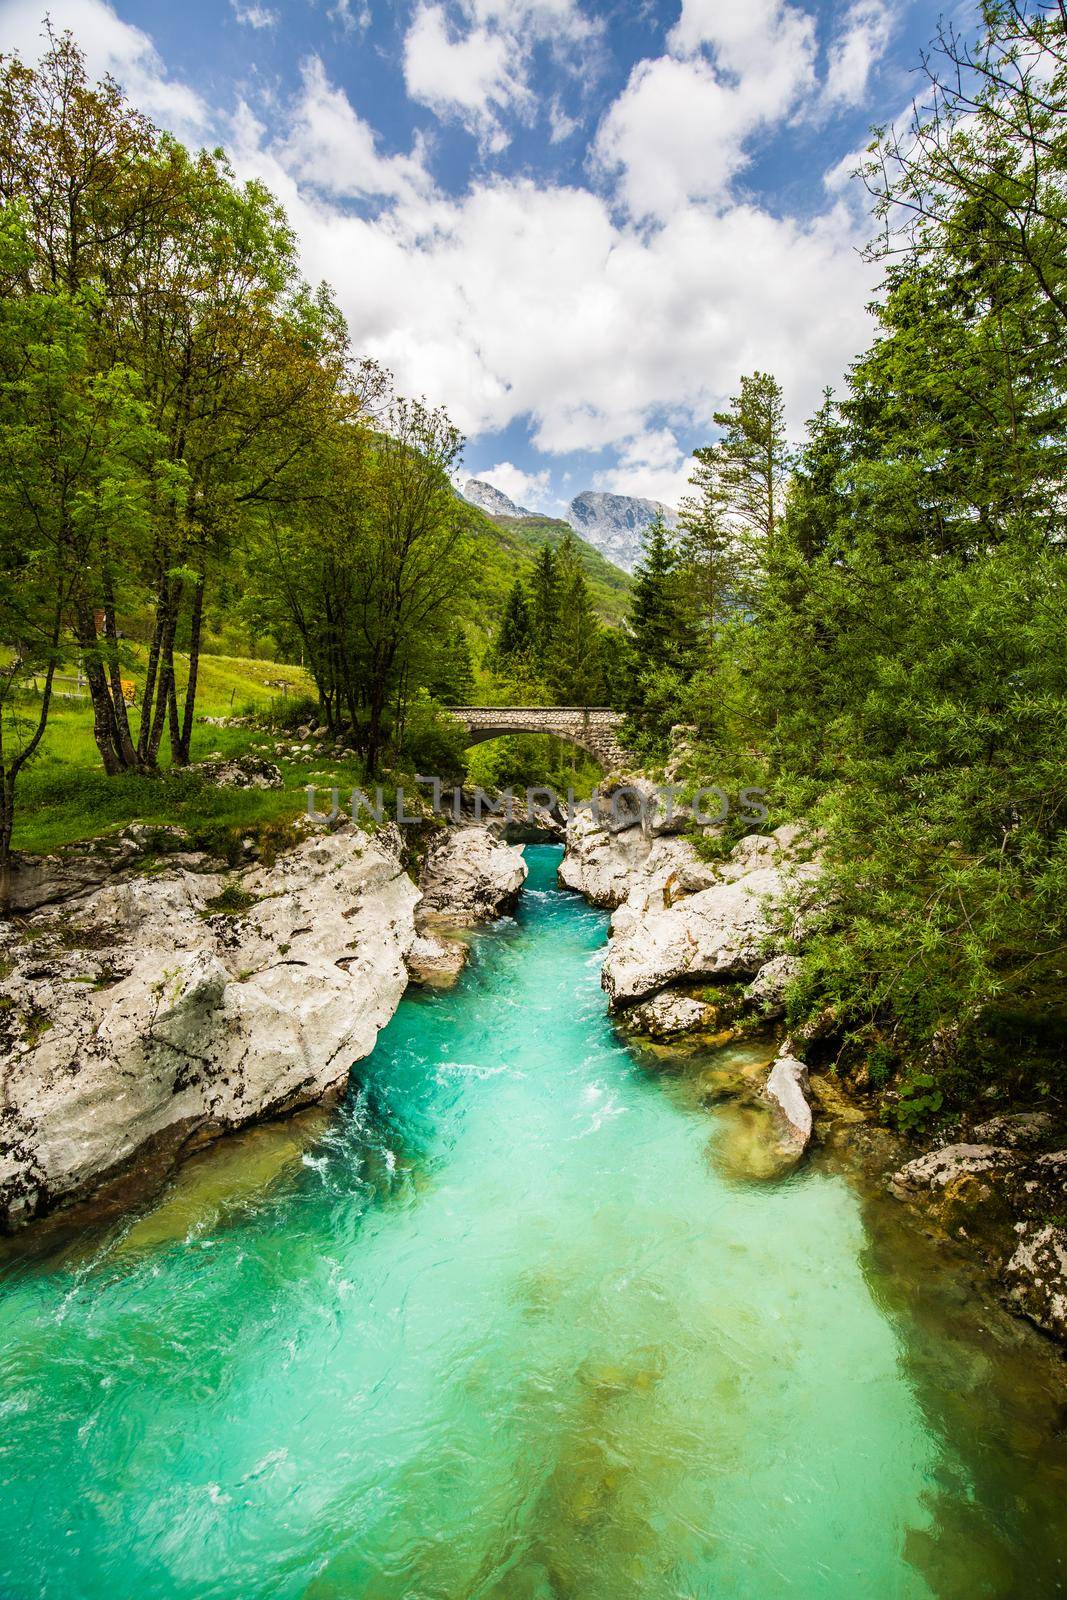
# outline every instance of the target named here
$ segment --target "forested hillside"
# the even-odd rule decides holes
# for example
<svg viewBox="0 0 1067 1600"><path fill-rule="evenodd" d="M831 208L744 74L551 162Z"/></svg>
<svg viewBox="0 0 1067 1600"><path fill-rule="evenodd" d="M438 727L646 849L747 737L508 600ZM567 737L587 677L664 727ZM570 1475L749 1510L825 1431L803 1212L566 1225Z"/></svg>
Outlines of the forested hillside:
<svg viewBox="0 0 1067 1600"><path fill-rule="evenodd" d="M996 3L975 46L944 32L927 64L926 95L910 129L886 134L874 144L864 171L882 229L870 252L885 268L875 344L854 363L842 394L827 393L797 449L787 441L780 387L769 373L746 375L699 461L679 538L655 537L636 579L632 638L636 668L625 679L633 736L654 763L677 721L700 730L690 779L766 786L774 822L804 818L828 863L828 892L806 930L804 959L791 991L790 1024L820 1052L873 1083L896 1076L903 1125L1002 1083L1029 1097L1062 1096L1067 1026L1067 604L1065 471L1067 407L1067 41L1060 10Z"/></svg>
<svg viewBox="0 0 1067 1600"><path fill-rule="evenodd" d="M492 531L487 533L487 540L496 543L505 556L505 566L510 570L515 562L535 562L542 545L557 551L568 534L573 539L589 589L594 609L604 622L617 625L625 619L632 585L629 575L613 564L562 520L538 515L518 517L485 517Z"/></svg>

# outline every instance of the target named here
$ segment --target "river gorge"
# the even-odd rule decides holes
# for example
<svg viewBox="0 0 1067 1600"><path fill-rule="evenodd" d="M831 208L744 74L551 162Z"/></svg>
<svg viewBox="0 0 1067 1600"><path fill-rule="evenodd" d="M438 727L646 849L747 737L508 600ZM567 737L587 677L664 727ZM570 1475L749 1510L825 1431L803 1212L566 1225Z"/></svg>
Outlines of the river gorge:
<svg viewBox="0 0 1067 1600"><path fill-rule="evenodd" d="M162 1197L115 1222L9 1244L0 1279L0 1595L22 1597L284 1597L437 1600L736 1596L1000 1596L1062 1592L1067 1453L1062 1403L1040 1335L994 1309L978 1316L952 1267L932 1270L934 1247L864 1180L821 1151L787 1176L763 1181L741 1159L750 1128L700 1090L709 1072L767 1060L774 1046L732 1044L713 1056L636 1049L617 1032L600 986L607 916L555 886L559 850L534 845L517 913L474 936L472 961L451 991L409 990L338 1106L236 1133L184 1164Z"/></svg>

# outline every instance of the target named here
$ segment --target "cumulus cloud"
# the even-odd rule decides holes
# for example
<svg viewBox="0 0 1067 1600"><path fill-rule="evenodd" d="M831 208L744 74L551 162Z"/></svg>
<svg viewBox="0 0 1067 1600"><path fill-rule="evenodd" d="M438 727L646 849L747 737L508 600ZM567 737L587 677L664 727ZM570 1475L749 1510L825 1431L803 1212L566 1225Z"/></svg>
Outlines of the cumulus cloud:
<svg viewBox="0 0 1067 1600"><path fill-rule="evenodd" d="M562 504L553 496L548 468L535 473L527 473L509 461L503 461L478 473L479 480L490 484L503 492L518 506L535 511L559 510Z"/></svg>
<svg viewBox="0 0 1067 1600"><path fill-rule="evenodd" d="M595 473L593 487L604 491L629 494L651 499L676 508L689 490L689 480L695 462L679 445L673 429L666 427L645 430L622 442L615 465Z"/></svg>
<svg viewBox="0 0 1067 1600"><path fill-rule="evenodd" d="M538 101L531 88L529 77L533 49L540 43L549 43L557 60L578 65L585 47L599 35L600 27L586 18L574 0L460 0L449 7L443 0L420 0L404 40L404 82L410 98L462 123L488 152L500 152L511 139L504 120L509 115L529 122L537 115ZM552 127L562 126L556 117Z"/></svg>
<svg viewBox="0 0 1067 1600"><path fill-rule="evenodd" d="M356 113L344 92L330 84L321 59L314 55L301 65L302 91L290 110L289 132L277 151L280 159L299 181L307 183L326 194L349 198L383 196L409 198L427 191L430 182L418 155L381 155L373 128Z"/></svg>
<svg viewBox="0 0 1067 1600"><path fill-rule="evenodd" d="M871 271L858 256L852 216L838 204L811 221L777 218L755 206L683 210L650 234L618 222L606 200L580 188L540 187L523 180L486 180L457 200L437 195L390 208L374 219L350 213L309 194L275 153L253 142L235 151L244 171L259 171L283 197L299 233L308 276L333 281L358 348L390 365L403 389L445 400L464 432L484 436L529 416L536 446L550 454L602 449L644 436L654 415L700 433L745 370L773 369L785 384L794 425L813 409L823 383L836 377L869 336L863 307L872 289ZM643 465L648 473L673 471L675 461L649 453L646 443Z"/></svg>
<svg viewBox="0 0 1067 1600"><path fill-rule="evenodd" d="M496 111L521 105L530 96L524 81L511 70L507 37L482 26L458 33L451 28L443 4L421 5L404 40L404 79L409 96L443 115L454 115L493 149L508 141L495 116Z"/></svg>
<svg viewBox="0 0 1067 1600"><path fill-rule="evenodd" d="M857 0L847 11L840 32L830 45L826 77L823 92L823 103L829 107L838 105L851 106L860 104L867 89L872 69L884 55L892 35L894 18L891 8L884 0Z"/></svg>
<svg viewBox="0 0 1067 1600"><path fill-rule="evenodd" d="M687 202L720 199L748 158L746 144L759 129L786 117L814 85L815 33L813 18L778 0L747 0L745 5L724 6L720 0L684 0L681 16L668 37L669 54L636 64L626 88L600 124L595 155L604 172L618 174L619 195L634 217L663 219Z"/></svg>
<svg viewBox="0 0 1067 1600"><path fill-rule="evenodd" d="M85 51L89 73L97 78L110 72L122 85L139 107L184 137L198 138L209 121L208 111L200 96L187 85L170 78L148 35L120 18L105 0L50 0L46 6L41 0L2 0L0 7L0 38L5 52L17 51L27 61L36 61L45 47L43 18L46 9L56 34L70 29Z"/></svg>

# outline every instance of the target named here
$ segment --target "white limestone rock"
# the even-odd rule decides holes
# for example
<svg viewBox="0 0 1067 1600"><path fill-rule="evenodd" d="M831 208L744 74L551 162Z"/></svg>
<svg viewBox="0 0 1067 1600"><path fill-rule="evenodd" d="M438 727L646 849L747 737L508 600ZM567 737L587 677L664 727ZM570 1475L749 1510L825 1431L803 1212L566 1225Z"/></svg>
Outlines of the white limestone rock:
<svg viewBox="0 0 1067 1600"><path fill-rule="evenodd" d="M1012 1153L1003 1147L982 1143L956 1143L932 1150L904 1165L890 1178L890 1187L899 1198L912 1198L941 1191L965 1176L982 1176L1000 1171L1012 1164Z"/></svg>
<svg viewBox="0 0 1067 1600"><path fill-rule="evenodd" d="M1050 1113L1043 1111L999 1114L975 1127L973 1136L975 1141L1021 1149L1037 1148L1052 1133L1054 1124Z"/></svg>
<svg viewBox="0 0 1067 1600"><path fill-rule="evenodd" d="M419 928L442 926L462 927L493 919L513 909L528 872L521 848L504 843L485 825L446 830L429 850L420 879L423 897L419 910Z"/></svg>
<svg viewBox="0 0 1067 1600"><path fill-rule="evenodd" d="M559 884L581 894L596 906L611 909L621 904L629 892L632 880L649 853L651 842L638 826L610 833L587 814L580 814L568 823L565 853L558 872Z"/></svg>
<svg viewBox="0 0 1067 1600"><path fill-rule="evenodd" d="M715 1007L692 997L673 991L665 991L623 1013L627 1027L656 1039L667 1038L712 1027L716 1018Z"/></svg>
<svg viewBox="0 0 1067 1600"><path fill-rule="evenodd" d="M198 774L214 785L220 787L249 788L264 790L282 788L284 780L281 770L276 764L254 755L248 754L226 759L211 759L194 765L188 770Z"/></svg>
<svg viewBox="0 0 1067 1600"><path fill-rule="evenodd" d="M772 1020L781 1018L785 1013L785 995L789 984L798 973L800 966L799 958L786 952L774 957L763 965L745 991L745 999L765 1017Z"/></svg>
<svg viewBox="0 0 1067 1600"><path fill-rule="evenodd" d="M13 1225L86 1191L151 1145L176 1147L193 1133L213 1134L315 1100L346 1081L352 1063L369 1053L405 989L418 893L401 865L399 836L394 828L369 837L350 826L309 839L274 865L232 875L225 882L238 891L236 914L222 914L211 906L225 880L183 870L111 883L60 918L39 914L26 931L39 937L4 942L13 968L3 980L4 1055L0 1063L0 1226Z"/></svg>
<svg viewBox="0 0 1067 1600"><path fill-rule="evenodd" d="M613 939L602 971L602 982L615 1006L625 1005L684 979L731 979L754 976L767 961L775 941L783 941L788 932L790 898L807 887L819 872L816 862L796 860L792 853L793 830L783 828L768 836L750 836L741 842L719 872L719 881L668 906L656 905L654 896L648 896L644 907L629 904L613 918Z"/></svg>
<svg viewBox="0 0 1067 1600"><path fill-rule="evenodd" d="M446 938L424 932L416 937L407 955L407 969L412 982L427 988L446 989L454 986L470 957L469 945L457 938Z"/></svg>
<svg viewBox="0 0 1067 1600"><path fill-rule="evenodd" d="M782 1050L773 1063L764 1088L764 1095L774 1108L779 1126L783 1151L797 1158L803 1154L811 1140L813 1123L811 1107L808 1098L808 1074L806 1065L786 1050Z"/></svg>

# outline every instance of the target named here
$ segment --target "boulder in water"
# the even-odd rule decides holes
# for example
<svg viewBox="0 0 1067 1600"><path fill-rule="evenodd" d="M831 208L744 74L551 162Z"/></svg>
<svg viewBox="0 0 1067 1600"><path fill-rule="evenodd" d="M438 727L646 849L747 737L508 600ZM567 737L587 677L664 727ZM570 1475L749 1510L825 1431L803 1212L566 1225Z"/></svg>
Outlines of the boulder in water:
<svg viewBox="0 0 1067 1600"><path fill-rule="evenodd" d="M462 927L493 919L513 909L528 873L521 848L505 844L483 825L445 830L429 850L420 878L422 897L418 912L419 928L445 926Z"/></svg>

